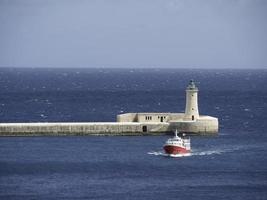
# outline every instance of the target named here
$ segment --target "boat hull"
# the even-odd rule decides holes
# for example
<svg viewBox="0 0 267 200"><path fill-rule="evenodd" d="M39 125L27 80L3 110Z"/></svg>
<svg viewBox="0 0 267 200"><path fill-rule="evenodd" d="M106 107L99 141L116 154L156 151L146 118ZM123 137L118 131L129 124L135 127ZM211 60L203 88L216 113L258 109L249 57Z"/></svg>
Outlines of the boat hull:
<svg viewBox="0 0 267 200"><path fill-rule="evenodd" d="M165 145L164 148L165 153L168 154L183 154L190 153L190 150L188 150L179 146L171 145Z"/></svg>

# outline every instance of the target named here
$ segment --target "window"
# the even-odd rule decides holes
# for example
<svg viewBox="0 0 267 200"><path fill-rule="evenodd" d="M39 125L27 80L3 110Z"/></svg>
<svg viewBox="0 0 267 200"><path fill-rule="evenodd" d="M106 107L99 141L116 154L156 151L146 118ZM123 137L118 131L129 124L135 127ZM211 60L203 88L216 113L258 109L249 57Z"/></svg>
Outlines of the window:
<svg viewBox="0 0 267 200"><path fill-rule="evenodd" d="M152 120L152 116L147 116L146 115L145 120Z"/></svg>

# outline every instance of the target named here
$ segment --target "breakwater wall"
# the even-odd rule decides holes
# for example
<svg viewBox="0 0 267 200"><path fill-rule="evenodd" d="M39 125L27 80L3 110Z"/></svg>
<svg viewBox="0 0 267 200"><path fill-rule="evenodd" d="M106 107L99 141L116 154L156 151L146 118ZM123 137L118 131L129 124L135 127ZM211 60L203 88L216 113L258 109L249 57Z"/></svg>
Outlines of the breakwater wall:
<svg viewBox="0 0 267 200"><path fill-rule="evenodd" d="M0 123L0 136L44 136L85 135L98 135L109 136L136 135L160 135L173 132L176 130L180 132L202 135L210 135L218 133L218 120L215 118L204 118L195 121L177 121L156 123L156 122L147 123L131 122L94 122L96 123L88 122L80 123L76 122L68 123L48 123Z"/></svg>
<svg viewBox="0 0 267 200"><path fill-rule="evenodd" d="M126 113L117 115L117 122L87 122L81 123L77 122L67 123L6 123L0 123L0 136L28 136L49 135L53 136L64 135L157 135L176 131L201 135L209 135L218 133L219 123L217 118L203 115L199 115L197 97L198 89L192 79L186 89L186 106L185 113Z"/></svg>
<svg viewBox="0 0 267 200"><path fill-rule="evenodd" d="M91 123L93 122L85 123L78 123L72 122L74 123L0 123L0 136L43 136L50 135L48 136L73 135L101 135L105 136L110 135L154 135L161 134L172 131L169 128L169 123L161 123L160 125L157 123L131 123L109 122L101 122Z"/></svg>

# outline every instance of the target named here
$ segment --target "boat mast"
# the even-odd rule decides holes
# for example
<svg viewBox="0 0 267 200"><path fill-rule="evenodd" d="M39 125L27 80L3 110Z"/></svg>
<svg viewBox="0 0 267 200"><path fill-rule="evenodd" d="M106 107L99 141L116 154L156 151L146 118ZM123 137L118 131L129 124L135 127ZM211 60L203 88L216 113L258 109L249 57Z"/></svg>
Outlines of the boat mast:
<svg viewBox="0 0 267 200"><path fill-rule="evenodd" d="M176 128L175 133L175 137L178 137L178 132Z"/></svg>

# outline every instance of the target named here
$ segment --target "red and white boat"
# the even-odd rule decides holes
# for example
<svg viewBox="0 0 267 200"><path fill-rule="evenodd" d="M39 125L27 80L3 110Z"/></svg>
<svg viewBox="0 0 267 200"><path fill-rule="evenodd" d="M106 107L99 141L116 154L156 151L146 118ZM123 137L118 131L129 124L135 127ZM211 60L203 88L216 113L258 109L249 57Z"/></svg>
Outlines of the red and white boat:
<svg viewBox="0 0 267 200"><path fill-rule="evenodd" d="M175 136L174 137L167 140L163 148L164 148L166 154L171 155L182 154L186 154L191 152L190 138L186 138L185 135L182 135L180 138L178 135L177 129L175 132Z"/></svg>

